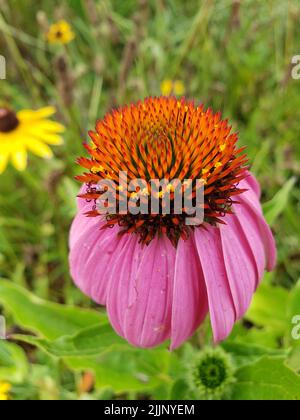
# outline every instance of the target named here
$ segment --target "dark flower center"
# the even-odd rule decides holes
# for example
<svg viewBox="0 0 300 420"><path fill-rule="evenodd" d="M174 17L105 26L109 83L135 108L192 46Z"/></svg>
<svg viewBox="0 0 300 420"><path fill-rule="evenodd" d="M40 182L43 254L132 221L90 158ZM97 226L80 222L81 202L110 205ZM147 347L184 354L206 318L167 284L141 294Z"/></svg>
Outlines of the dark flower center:
<svg viewBox="0 0 300 420"><path fill-rule="evenodd" d="M8 133L14 130L18 127L19 123L16 113L6 108L0 108L0 132L4 133Z"/></svg>
<svg viewBox="0 0 300 420"><path fill-rule="evenodd" d="M210 389L214 389L220 386L225 381L226 377L226 368L222 360L217 359L212 357L203 362L199 368L199 377L202 383L205 387Z"/></svg>

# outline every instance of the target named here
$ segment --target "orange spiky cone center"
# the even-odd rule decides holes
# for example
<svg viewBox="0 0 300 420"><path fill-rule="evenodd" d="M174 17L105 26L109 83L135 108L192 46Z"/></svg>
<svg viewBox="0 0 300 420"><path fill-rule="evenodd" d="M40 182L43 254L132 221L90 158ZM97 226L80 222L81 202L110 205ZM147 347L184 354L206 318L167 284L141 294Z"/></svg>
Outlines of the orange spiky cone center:
<svg viewBox="0 0 300 420"><path fill-rule="evenodd" d="M214 225L224 222L224 215L232 213L233 197L245 191L238 188L238 184L246 175L247 156L243 153L244 148L237 148L238 135L232 132L227 120L221 120L220 113L215 114L209 109L205 111L202 105L196 107L193 102L183 99L179 101L173 97L159 97L157 98L148 98L135 104L118 109L108 114L96 124L96 130L89 133L92 141L91 145L85 145L90 157L77 159L79 164L89 171L76 178L88 186L87 193L79 196L84 199L95 201L102 196L95 186L100 180L109 178L119 185L119 171L126 171L130 180L143 179L148 182L152 179L184 180L189 179L193 181L200 179L204 182L204 222ZM141 241L148 244L156 234L166 234L175 246L180 238L186 239L193 228L186 225L185 220L187 216L184 211L180 214L171 213L165 216L163 206L158 214L136 214L138 215L114 213L106 215L106 226L121 225L121 233L136 233L140 235ZM122 196L129 200L131 195L128 191L118 191L117 200ZM86 216L99 216L95 205ZM196 188L193 183L193 195ZM147 190L151 193L150 184Z"/></svg>

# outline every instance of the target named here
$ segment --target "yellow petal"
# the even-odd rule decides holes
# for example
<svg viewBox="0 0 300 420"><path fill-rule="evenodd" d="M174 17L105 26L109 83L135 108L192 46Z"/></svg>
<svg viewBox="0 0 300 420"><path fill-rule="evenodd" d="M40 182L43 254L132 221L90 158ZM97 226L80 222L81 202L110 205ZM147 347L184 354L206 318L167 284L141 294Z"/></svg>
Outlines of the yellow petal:
<svg viewBox="0 0 300 420"><path fill-rule="evenodd" d="M14 166L18 171L22 171L26 169L27 165L27 154L24 148L18 148L20 149L12 153L12 162Z"/></svg>
<svg viewBox="0 0 300 420"><path fill-rule="evenodd" d="M23 123L24 131L25 129L27 133L33 134L32 135L41 137L44 133L55 134L59 134L64 132L65 131L65 127L63 125L53 121L43 120L39 121L41 122L38 121L33 124L32 124L28 121L27 123Z"/></svg>
<svg viewBox="0 0 300 420"><path fill-rule="evenodd" d="M61 124L54 121L49 120L46 120L39 122L34 125L34 129L39 130L48 131L50 132L61 133L65 132L65 128L64 125Z"/></svg>
<svg viewBox="0 0 300 420"><path fill-rule="evenodd" d="M173 84L172 80L168 79L165 79L161 84L161 92L163 96L169 96L171 93L173 89Z"/></svg>
<svg viewBox="0 0 300 420"><path fill-rule="evenodd" d="M17 116L21 122L24 122L38 120L47 118L51 116L56 113L56 109L54 107L50 106L49 107L45 107L35 111L33 110L23 110L17 113Z"/></svg>
<svg viewBox="0 0 300 420"><path fill-rule="evenodd" d="M56 32L54 32L53 28L51 28L48 33L47 35L47 39L49 43L53 43L56 42Z"/></svg>
<svg viewBox="0 0 300 420"><path fill-rule="evenodd" d="M56 28L62 32L70 31L71 30L71 26L70 25L66 20L63 19L59 21L56 24Z"/></svg>
<svg viewBox="0 0 300 420"><path fill-rule="evenodd" d="M28 139L29 142L31 138L35 138L52 145L59 145L63 144L63 138L54 131L48 130L42 128L42 124L34 124L30 127L24 127L23 133L23 137L25 135L29 140Z"/></svg>
<svg viewBox="0 0 300 420"><path fill-rule="evenodd" d="M73 39L74 41L75 35L73 32L67 32L69 33L65 33L62 39L62 42L66 44L70 43Z"/></svg>
<svg viewBox="0 0 300 420"><path fill-rule="evenodd" d="M185 87L184 83L180 80L176 80L174 84L174 91L175 95L180 96L184 94L185 92Z"/></svg>
<svg viewBox="0 0 300 420"><path fill-rule="evenodd" d="M40 135L36 136L38 137L43 141L46 143L53 145L62 145L64 142L62 137L61 136L49 133L44 132L46 133L41 132Z"/></svg>
<svg viewBox="0 0 300 420"><path fill-rule="evenodd" d="M26 142L26 144L29 150L33 152L36 155L40 157L48 159L52 157L54 155L53 154L50 148L45 144L41 141L33 138Z"/></svg>
<svg viewBox="0 0 300 420"><path fill-rule="evenodd" d="M5 383L0 383L0 393L2 394L4 393L8 393L11 389L12 388L11 384L4 382Z"/></svg>
<svg viewBox="0 0 300 420"><path fill-rule="evenodd" d="M9 154L8 152L1 152L0 155L0 174L2 174L5 170L7 166ZM0 386L0 393L1 391L1 384Z"/></svg>
<svg viewBox="0 0 300 420"><path fill-rule="evenodd" d="M57 134L46 133L42 133L36 137L40 137L38 138L45 143L50 144L53 146L60 146L65 143L64 142L63 138L60 136L55 135Z"/></svg>

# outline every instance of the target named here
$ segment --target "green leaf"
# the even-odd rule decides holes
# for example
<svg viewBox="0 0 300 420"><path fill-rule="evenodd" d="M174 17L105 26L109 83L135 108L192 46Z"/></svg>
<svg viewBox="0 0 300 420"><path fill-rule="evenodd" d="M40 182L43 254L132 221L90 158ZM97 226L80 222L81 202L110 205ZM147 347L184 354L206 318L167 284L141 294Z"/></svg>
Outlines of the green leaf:
<svg viewBox="0 0 300 420"><path fill-rule="evenodd" d="M50 354L56 357L87 356L92 356L99 355L113 347L120 346L124 346L128 347L127 343L117 335L109 324L94 326L83 330L72 336L63 336L54 341L50 341L32 336L24 335L15 335L11 338L36 346Z"/></svg>
<svg viewBox="0 0 300 420"><path fill-rule="evenodd" d="M293 289L292 288L290 303L288 308L289 316L291 319L296 315L300 315L300 278L297 283Z"/></svg>
<svg viewBox="0 0 300 420"><path fill-rule="evenodd" d="M0 380L8 381L14 383L21 383L27 377L29 368L28 363L26 356L24 352L20 347L15 344L2 340L0 340Z"/></svg>
<svg viewBox="0 0 300 420"><path fill-rule="evenodd" d="M296 347L300 344L298 340L293 339L292 335L292 331L295 326L292 322L293 318L297 315L300 315L300 283L299 281L291 291L265 283L261 285L255 296L249 312L246 314L246 318L259 327L263 327L260 331L265 334L273 334L278 344L278 338L284 339L286 346Z"/></svg>
<svg viewBox="0 0 300 420"><path fill-rule="evenodd" d="M300 305L300 304L300 279L292 290L290 294L290 300L288 308L288 316L290 324L287 330L286 338L286 342L290 343L293 348L300 347L299 330ZM300 358L298 364L298 369L300 369Z"/></svg>
<svg viewBox="0 0 300 420"><path fill-rule="evenodd" d="M289 292L282 288L269 285L264 283L259 288L255 295L249 311L246 315L247 319L257 325L262 327L271 328L275 330L278 336L285 334L288 327L288 322L287 309L289 298Z"/></svg>
<svg viewBox="0 0 300 420"><path fill-rule="evenodd" d="M296 181L296 177L291 177L293 178L289 179L270 201L264 204L263 208L266 220L272 226L280 215L282 214L288 202L290 194L294 186Z"/></svg>
<svg viewBox="0 0 300 420"><path fill-rule="evenodd" d="M79 188L78 184L73 181L69 178L67 177L63 177L60 183L58 192L63 204L65 212L71 218L75 216L77 212L77 205L76 200L70 200L69 197L76 197L78 193Z"/></svg>
<svg viewBox="0 0 300 420"><path fill-rule="evenodd" d="M96 377L96 388L110 388L116 393L144 391L160 386L164 383L168 384L172 382L168 374L169 364L164 362L171 357L167 350L144 350L129 348L127 350L111 351L106 353L99 357L87 358L68 358L64 359L68 366L74 370L85 371L92 370ZM162 360L160 366L157 365L157 360Z"/></svg>
<svg viewBox="0 0 300 420"><path fill-rule="evenodd" d="M297 374L284 364L284 358L280 357L274 357L266 356L253 364L243 367L237 371L236 376L237 381L234 386L232 399L237 400L296 400L300 399L300 376Z"/></svg>
<svg viewBox="0 0 300 420"><path fill-rule="evenodd" d="M42 336L50 340L54 340L60 336L76 334L82 329L95 325L99 325L107 320L106 316L94 311L48 302L37 297L23 288L5 280L0 280L0 301L6 309L10 311L18 324L20 326Z"/></svg>
<svg viewBox="0 0 300 420"><path fill-rule="evenodd" d="M183 400L187 398L187 395L189 391L188 385L186 381L184 379L180 378L181 379L176 380L172 387L170 396L170 400Z"/></svg>
<svg viewBox="0 0 300 420"><path fill-rule="evenodd" d="M261 346L249 343L244 343L237 341L224 341L221 345L226 352L231 353L234 357L235 361L239 367L254 362L259 359L263 356L280 356L285 357L288 355L288 351L283 349L271 349Z"/></svg>
<svg viewBox="0 0 300 420"><path fill-rule="evenodd" d="M274 349L278 349L278 338L272 329L268 329L254 326L249 329L244 327L243 323L237 323L234 327L232 332L230 336L230 341L242 342L246 344L252 344L256 346L261 346L265 348Z"/></svg>
<svg viewBox="0 0 300 420"><path fill-rule="evenodd" d="M290 356L287 361L287 364L288 366L299 374L300 374L300 347L299 345L293 349L292 350Z"/></svg>

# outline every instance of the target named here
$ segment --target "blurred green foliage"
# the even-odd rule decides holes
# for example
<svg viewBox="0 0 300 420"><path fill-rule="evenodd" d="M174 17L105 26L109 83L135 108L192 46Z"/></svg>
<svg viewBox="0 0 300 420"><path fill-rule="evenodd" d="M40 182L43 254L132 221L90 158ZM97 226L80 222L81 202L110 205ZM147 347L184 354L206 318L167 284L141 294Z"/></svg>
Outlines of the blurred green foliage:
<svg viewBox="0 0 300 420"><path fill-rule="evenodd" d="M80 171L74 163L77 156L83 154L82 143L89 128L113 106L160 93L160 84L164 79L182 80L186 87L186 95L221 111L239 132L241 144L246 144L253 171L261 182L265 214L274 231L278 248L277 270L266 276L244 321L237 324L231 336L222 346L232 359L235 367L235 382L230 394L233 399L300 399L300 341L292 338L292 317L300 313L300 204L300 142L300 82L291 78L291 58L300 53L299 1L213 0L183 2L179 0L88 0L48 1L0 0L0 54L7 58L7 80L0 80L1 93L0 101L17 109L36 108L50 104L56 106L59 118L66 126L65 145L55 149L56 158L46 163L31 155L29 169L21 174L10 168L0 178L0 278L0 307L7 320L10 341L0 341L0 380L12 382L12 399L25 399L188 398L198 398L189 388L187 380L188 360L212 341L209 327L206 323L192 341L172 354L166 346L150 351L134 349L119 339L108 324L105 313L98 309L73 286L68 269L68 229L76 210L75 197L79 187L72 178ZM61 18L71 22L77 38L66 46L49 46L44 38L47 26ZM60 65L62 58L65 65L63 71Z"/></svg>

